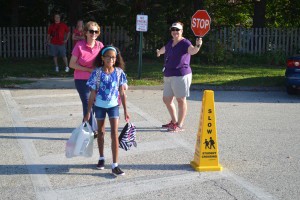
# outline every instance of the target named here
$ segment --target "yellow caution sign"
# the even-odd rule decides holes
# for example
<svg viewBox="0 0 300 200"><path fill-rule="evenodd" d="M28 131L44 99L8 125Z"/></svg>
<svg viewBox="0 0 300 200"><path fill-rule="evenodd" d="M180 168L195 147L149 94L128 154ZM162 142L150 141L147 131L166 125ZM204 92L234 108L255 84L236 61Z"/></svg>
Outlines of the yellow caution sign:
<svg viewBox="0 0 300 200"><path fill-rule="evenodd" d="M216 122L215 112L214 97L214 92L211 90L205 90L203 96L202 101L202 105L201 114L195 149L194 160L190 163L193 168L197 171L218 171L222 170L222 167L219 163L218 148Z"/></svg>

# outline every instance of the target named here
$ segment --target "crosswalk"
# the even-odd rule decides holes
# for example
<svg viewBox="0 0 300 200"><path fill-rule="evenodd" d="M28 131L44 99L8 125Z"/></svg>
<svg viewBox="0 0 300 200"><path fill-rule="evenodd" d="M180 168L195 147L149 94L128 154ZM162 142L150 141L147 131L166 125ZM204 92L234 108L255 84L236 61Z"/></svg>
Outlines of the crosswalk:
<svg viewBox="0 0 300 200"><path fill-rule="evenodd" d="M95 166L98 156L98 151L96 141L94 147L94 153L92 158L83 158L79 157L67 159L64 154L64 145L71 132L80 122L82 115L80 101L76 90L64 90L58 94L54 91L40 90L37 95L26 91L1 90L1 94L10 113L10 117L14 128L14 133L23 155L33 186L36 199L142 199L173 199L174 194L187 196L192 199L201 196L211 199L209 193L213 192L216 199L234 199L234 195L229 190L238 190L250 199L275 199L270 194L228 171L209 173L200 173L193 171L189 163L193 156L195 144L186 139L188 134L178 134L161 132L160 127L163 122L157 117L157 113L168 115L160 111L153 109L153 113L146 112L143 106L148 106L133 99L128 101L127 105L132 117L136 119L134 123L137 127L138 137L138 147L127 152L119 150L120 164L126 173L126 177L115 178L111 175L110 164L106 164L106 169L102 171L96 170ZM105 150L107 162L111 162L109 125L107 121ZM120 129L125 120L120 119ZM224 182L230 182L228 188ZM120 108L121 117L123 112Z"/></svg>

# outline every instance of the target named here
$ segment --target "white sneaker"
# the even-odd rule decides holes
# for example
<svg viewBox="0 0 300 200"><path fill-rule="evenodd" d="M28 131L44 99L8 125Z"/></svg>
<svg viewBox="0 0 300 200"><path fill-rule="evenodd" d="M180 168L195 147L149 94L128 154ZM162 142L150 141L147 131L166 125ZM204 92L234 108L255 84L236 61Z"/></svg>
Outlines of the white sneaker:
<svg viewBox="0 0 300 200"><path fill-rule="evenodd" d="M55 72L59 72L59 67L55 67Z"/></svg>
<svg viewBox="0 0 300 200"><path fill-rule="evenodd" d="M69 72L70 68L68 67L66 67L65 70L65 72Z"/></svg>

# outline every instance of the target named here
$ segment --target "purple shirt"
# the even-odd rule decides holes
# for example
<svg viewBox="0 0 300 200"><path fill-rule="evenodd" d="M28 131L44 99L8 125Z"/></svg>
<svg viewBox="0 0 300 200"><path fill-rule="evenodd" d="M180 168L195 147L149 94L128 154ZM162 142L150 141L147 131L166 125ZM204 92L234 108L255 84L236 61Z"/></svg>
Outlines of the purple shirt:
<svg viewBox="0 0 300 200"><path fill-rule="evenodd" d="M192 73L192 71L190 65L190 60L191 56L188 52L188 47L192 44L189 40L184 38L173 47L172 48L172 44L173 40L171 40L165 45L164 64L165 69L164 71L164 75L165 77L176 76L183 76Z"/></svg>

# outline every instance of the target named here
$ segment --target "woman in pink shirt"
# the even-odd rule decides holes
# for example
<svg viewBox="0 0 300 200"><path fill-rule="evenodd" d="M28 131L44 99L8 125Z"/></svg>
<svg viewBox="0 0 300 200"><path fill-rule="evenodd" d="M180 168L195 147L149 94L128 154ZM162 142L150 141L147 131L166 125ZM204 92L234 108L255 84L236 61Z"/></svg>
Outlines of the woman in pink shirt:
<svg viewBox="0 0 300 200"><path fill-rule="evenodd" d="M69 66L74 69L74 76L75 86L79 94L82 103L83 111L83 117L89 112L92 113L92 110L88 111L88 102L90 91L89 87L86 84L89 78L91 73L95 68L94 63L95 58L103 47L104 46L102 42L96 40L100 34L100 26L95 22L91 21L85 24L84 31L85 40L78 41L74 47L72 53ZM92 123L94 117L90 117L90 126L95 127Z"/></svg>

